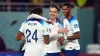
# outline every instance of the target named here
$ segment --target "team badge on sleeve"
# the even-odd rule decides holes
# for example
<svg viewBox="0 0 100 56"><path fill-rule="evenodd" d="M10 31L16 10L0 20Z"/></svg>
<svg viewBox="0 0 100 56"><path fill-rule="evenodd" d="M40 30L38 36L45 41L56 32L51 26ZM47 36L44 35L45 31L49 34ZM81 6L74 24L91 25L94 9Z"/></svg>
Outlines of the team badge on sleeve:
<svg viewBox="0 0 100 56"><path fill-rule="evenodd" d="M74 24L74 28L78 28L78 24Z"/></svg>

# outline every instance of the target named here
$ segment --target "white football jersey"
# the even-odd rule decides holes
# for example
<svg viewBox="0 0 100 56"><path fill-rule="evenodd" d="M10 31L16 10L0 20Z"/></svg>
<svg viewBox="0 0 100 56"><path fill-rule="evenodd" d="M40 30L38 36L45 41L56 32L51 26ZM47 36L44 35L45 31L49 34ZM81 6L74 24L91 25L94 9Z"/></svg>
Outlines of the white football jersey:
<svg viewBox="0 0 100 56"><path fill-rule="evenodd" d="M61 27L61 23L60 20L56 20L56 21L53 26L51 23L49 26L49 35L50 43L47 45L45 45L45 52L48 53L54 53L61 52L61 51L58 44L57 39L58 41L59 36L61 36L61 34L57 32Z"/></svg>
<svg viewBox="0 0 100 56"><path fill-rule="evenodd" d="M27 19L27 20L35 18L37 19L41 19L45 21L48 19L37 14L32 14L28 16ZM26 44L24 44L22 50L22 51L25 50L26 46Z"/></svg>
<svg viewBox="0 0 100 56"><path fill-rule="evenodd" d="M79 32L81 30L79 28L78 22L76 18L72 16L68 21L66 18L63 18L61 19L63 21L63 26L64 26L64 28L67 28L69 31L68 31L69 32L64 34L64 38L65 38L65 50L73 50L73 49L79 50L80 49L80 45L79 46L78 39L75 40L67 40L67 36L70 36L73 35L74 33ZM62 19L63 19L63 20Z"/></svg>
<svg viewBox="0 0 100 56"><path fill-rule="evenodd" d="M47 27L48 24L44 21L40 19L38 19L32 18L34 19L29 19L27 20L23 23L22 24L21 28L18 30L24 34L26 42L26 47L25 45L26 49L25 47L25 52L24 56L43 56L44 54L44 40L43 35L49 35L47 28L48 30L48 25Z"/></svg>

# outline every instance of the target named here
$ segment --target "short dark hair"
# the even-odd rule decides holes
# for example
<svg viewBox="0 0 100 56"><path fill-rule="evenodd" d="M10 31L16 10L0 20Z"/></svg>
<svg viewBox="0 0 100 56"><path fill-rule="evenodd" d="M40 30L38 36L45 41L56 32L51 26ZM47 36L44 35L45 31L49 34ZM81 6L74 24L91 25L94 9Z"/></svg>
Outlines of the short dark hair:
<svg viewBox="0 0 100 56"><path fill-rule="evenodd" d="M63 6L67 6L73 8L74 8L74 4L71 2L66 2L63 4Z"/></svg>
<svg viewBox="0 0 100 56"><path fill-rule="evenodd" d="M59 5L55 4L51 5L50 4L50 8L56 8L59 13L60 9Z"/></svg>
<svg viewBox="0 0 100 56"><path fill-rule="evenodd" d="M43 12L42 8L38 8L40 7L36 8L35 8L30 11L30 14L38 14L39 15L43 13Z"/></svg>

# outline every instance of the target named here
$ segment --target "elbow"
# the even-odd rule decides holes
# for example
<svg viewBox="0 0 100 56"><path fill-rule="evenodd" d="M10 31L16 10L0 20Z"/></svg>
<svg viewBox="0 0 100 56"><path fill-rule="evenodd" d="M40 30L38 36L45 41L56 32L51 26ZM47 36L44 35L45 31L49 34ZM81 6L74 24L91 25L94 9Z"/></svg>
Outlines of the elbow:
<svg viewBox="0 0 100 56"><path fill-rule="evenodd" d="M47 46L50 42L51 41L45 41L45 43Z"/></svg>
<svg viewBox="0 0 100 56"><path fill-rule="evenodd" d="M48 42L44 44L48 45L50 43Z"/></svg>
<svg viewBox="0 0 100 56"><path fill-rule="evenodd" d="M80 39L80 32L78 32L73 36L77 39Z"/></svg>
<svg viewBox="0 0 100 56"><path fill-rule="evenodd" d="M16 39L18 42L20 40L17 36Z"/></svg>
<svg viewBox="0 0 100 56"><path fill-rule="evenodd" d="M16 38L17 41L19 41L21 36L19 35L17 35Z"/></svg>
<svg viewBox="0 0 100 56"><path fill-rule="evenodd" d="M79 37L76 38L79 39L80 39L80 35Z"/></svg>
<svg viewBox="0 0 100 56"><path fill-rule="evenodd" d="M80 34L78 34L76 38L76 39L80 39Z"/></svg>
<svg viewBox="0 0 100 56"><path fill-rule="evenodd" d="M16 36L16 40L18 41L22 39L20 38L24 35L20 32L18 32Z"/></svg>

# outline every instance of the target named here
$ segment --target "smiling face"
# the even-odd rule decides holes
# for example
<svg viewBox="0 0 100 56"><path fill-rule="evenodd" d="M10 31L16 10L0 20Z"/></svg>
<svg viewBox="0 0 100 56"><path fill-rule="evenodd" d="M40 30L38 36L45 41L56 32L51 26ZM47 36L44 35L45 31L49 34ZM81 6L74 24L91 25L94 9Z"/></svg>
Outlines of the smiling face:
<svg viewBox="0 0 100 56"><path fill-rule="evenodd" d="M52 7L50 7L49 11L49 15L50 19L56 19L58 15L58 12L56 8Z"/></svg>
<svg viewBox="0 0 100 56"><path fill-rule="evenodd" d="M64 15L65 16L69 15L71 12L71 8L67 6L62 6L62 12Z"/></svg>

